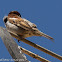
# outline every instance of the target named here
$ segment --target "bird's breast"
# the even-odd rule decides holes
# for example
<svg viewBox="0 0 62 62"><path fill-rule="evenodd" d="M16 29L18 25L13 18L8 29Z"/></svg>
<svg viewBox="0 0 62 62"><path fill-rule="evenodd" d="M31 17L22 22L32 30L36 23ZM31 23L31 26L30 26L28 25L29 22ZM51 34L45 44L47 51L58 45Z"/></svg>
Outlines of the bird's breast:
<svg viewBox="0 0 62 62"><path fill-rule="evenodd" d="M12 24L8 21L7 20L6 27L9 32L10 32L18 34L25 32L24 31L23 29L16 26L17 25Z"/></svg>
<svg viewBox="0 0 62 62"><path fill-rule="evenodd" d="M8 20L6 24L5 24L8 31L14 34L22 35L24 38L29 37L33 36L32 35L30 31L26 31L26 30L20 27L15 26L17 25L11 24Z"/></svg>

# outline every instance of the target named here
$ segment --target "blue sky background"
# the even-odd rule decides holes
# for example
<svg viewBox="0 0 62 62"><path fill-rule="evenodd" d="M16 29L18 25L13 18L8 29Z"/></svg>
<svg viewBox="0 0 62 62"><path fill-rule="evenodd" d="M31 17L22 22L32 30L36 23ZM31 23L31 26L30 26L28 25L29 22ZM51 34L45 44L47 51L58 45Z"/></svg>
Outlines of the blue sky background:
<svg viewBox="0 0 62 62"><path fill-rule="evenodd" d="M0 26L5 27L4 25L3 18L4 16L8 15L9 12L13 10L16 10L20 12L23 18L25 18L32 22L36 24L39 30L51 36L55 39L55 42L53 42L45 38L41 37L36 37L36 36L28 38L27 39L35 43L48 49L60 55L62 55L62 0L1 0L0 3ZM51 61L52 62L62 62L62 61L59 60L47 54L32 47L22 42L18 43L16 39L17 44L35 53ZM0 60L2 58L7 59L11 59L12 58L8 52L4 44L1 39L0 37ZM32 62L41 62L31 57L26 55L28 60ZM4 62L3 60L2 62Z"/></svg>

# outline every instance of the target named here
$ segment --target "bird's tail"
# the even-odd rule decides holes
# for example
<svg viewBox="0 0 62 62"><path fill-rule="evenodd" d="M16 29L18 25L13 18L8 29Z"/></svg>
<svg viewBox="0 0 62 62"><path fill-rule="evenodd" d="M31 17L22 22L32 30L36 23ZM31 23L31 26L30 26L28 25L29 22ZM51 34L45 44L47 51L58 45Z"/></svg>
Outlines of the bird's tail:
<svg viewBox="0 0 62 62"><path fill-rule="evenodd" d="M48 39L53 41L54 39L50 36L41 32L41 36L42 36Z"/></svg>
<svg viewBox="0 0 62 62"><path fill-rule="evenodd" d="M40 30L36 30L36 34L38 35L35 36L42 36L52 41L54 41L54 39L50 36L44 33L39 31Z"/></svg>

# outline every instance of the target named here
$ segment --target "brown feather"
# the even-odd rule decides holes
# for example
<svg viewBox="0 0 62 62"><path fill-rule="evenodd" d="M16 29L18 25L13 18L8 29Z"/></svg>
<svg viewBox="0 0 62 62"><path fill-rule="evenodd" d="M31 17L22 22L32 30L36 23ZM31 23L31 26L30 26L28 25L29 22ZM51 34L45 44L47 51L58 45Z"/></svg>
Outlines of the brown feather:
<svg viewBox="0 0 62 62"><path fill-rule="evenodd" d="M29 30L31 27L29 24L20 17L16 16L18 17L14 16L9 16L11 17L8 17L9 22L19 27L21 27L27 30ZM15 18L15 19L14 20L14 18Z"/></svg>

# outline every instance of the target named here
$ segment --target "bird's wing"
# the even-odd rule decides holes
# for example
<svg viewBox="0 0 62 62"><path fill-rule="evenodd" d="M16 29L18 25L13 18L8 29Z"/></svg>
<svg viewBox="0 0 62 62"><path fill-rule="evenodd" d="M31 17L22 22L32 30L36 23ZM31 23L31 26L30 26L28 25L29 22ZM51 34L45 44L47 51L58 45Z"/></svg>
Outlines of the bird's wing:
<svg viewBox="0 0 62 62"><path fill-rule="evenodd" d="M36 25L25 19L21 18L8 18L9 22L17 26L26 30L29 30L35 27L36 27Z"/></svg>

